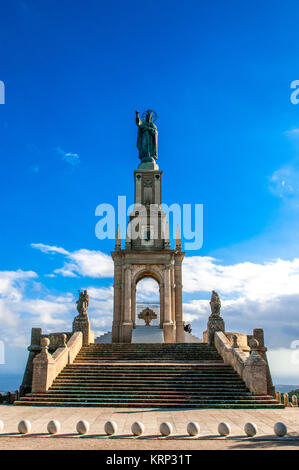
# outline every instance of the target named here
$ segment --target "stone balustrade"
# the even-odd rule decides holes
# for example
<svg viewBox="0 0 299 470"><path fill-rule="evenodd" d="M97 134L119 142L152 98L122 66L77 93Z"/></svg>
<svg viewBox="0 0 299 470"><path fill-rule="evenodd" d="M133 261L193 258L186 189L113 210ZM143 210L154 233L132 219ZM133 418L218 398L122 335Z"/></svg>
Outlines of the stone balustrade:
<svg viewBox="0 0 299 470"><path fill-rule="evenodd" d="M41 343L42 351L34 358L33 363L32 393L39 393L46 392L50 387L57 376L66 365L72 363L81 348L83 344L83 332L75 332L71 337L64 347L59 348L51 355L48 351L48 349L50 342L47 337L41 339Z"/></svg>
<svg viewBox="0 0 299 470"><path fill-rule="evenodd" d="M258 342L254 339L251 340L249 345L251 349L250 353L238 347L236 341L232 344L222 331L215 332L214 341L215 346L218 352L223 359L225 364L231 365L234 369L244 381L249 390L256 395L267 395L267 364L258 353L255 349L258 347Z"/></svg>

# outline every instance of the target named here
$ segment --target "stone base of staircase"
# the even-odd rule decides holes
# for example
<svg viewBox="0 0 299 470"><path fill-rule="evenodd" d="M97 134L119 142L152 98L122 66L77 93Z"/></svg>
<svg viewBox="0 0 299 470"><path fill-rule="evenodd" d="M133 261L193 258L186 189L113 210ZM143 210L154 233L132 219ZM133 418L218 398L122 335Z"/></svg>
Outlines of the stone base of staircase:
<svg viewBox="0 0 299 470"><path fill-rule="evenodd" d="M29 394L17 401L14 405L49 406L66 406L154 408L284 408L270 396L253 396L233 368L223 363L222 359L214 348L204 343L167 344L163 343L145 344L96 343L82 347L73 364L67 365L57 377L47 393Z"/></svg>

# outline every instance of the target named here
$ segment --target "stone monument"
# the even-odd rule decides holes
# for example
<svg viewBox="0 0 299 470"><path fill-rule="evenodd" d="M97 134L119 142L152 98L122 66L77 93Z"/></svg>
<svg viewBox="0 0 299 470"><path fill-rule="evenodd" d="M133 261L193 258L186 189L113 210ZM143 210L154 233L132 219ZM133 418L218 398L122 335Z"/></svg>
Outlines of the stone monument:
<svg viewBox="0 0 299 470"><path fill-rule="evenodd" d="M156 162L158 156L157 141L157 128L153 121L156 117L156 113L148 109L142 116L142 121L136 111L136 123L138 127L137 146L141 162L134 174L135 190L134 209L130 215L127 232L127 236L124 249L122 250L119 227L116 232L115 250L111 253L114 263L114 304L112 334L112 342L130 343L132 339L132 331L136 326L136 286L141 279L148 277L153 278L159 284L160 298L160 326L164 334L164 342L184 342L184 326L182 306L182 262L185 254L181 249L180 231L177 231L174 250L170 248L169 230L166 223L166 215L162 210L161 201L162 181L162 173Z"/></svg>
<svg viewBox="0 0 299 470"><path fill-rule="evenodd" d="M79 297L76 303L77 305L77 311L80 313L73 319L73 332L81 331L83 334L83 344L90 344L90 322L87 314L87 310L89 305L89 296L87 290L83 291L79 290Z"/></svg>
<svg viewBox="0 0 299 470"><path fill-rule="evenodd" d="M220 298L217 292L213 289L211 296L210 302L211 314L209 317L207 326L208 342L209 345L214 345L214 335L216 331L220 331L225 332L225 326L223 318L220 316L221 302Z"/></svg>

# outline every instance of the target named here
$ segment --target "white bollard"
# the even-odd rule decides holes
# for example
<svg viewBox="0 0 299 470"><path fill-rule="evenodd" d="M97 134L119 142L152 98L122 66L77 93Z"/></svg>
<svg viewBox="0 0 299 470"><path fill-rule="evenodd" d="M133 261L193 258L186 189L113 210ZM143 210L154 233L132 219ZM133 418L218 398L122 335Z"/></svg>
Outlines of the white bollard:
<svg viewBox="0 0 299 470"><path fill-rule="evenodd" d="M167 436L171 434L173 430L172 424L168 422L162 422L160 426L160 432L163 436Z"/></svg>
<svg viewBox="0 0 299 470"><path fill-rule="evenodd" d="M133 435L137 436L141 436L144 432L144 424L141 422L137 422L139 421L135 422L134 422L131 427L131 432L132 430Z"/></svg>
<svg viewBox="0 0 299 470"><path fill-rule="evenodd" d="M114 421L107 421L105 424L104 429L106 434L112 436L110 435L114 435L117 432L118 428L117 423Z"/></svg>
<svg viewBox="0 0 299 470"><path fill-rule="evenodd" d="M59 432L61 428L61 425L59 421L55 420L50 420L47 426L47 429L50 434L55 434Z"/></svg>
<svg viewBox="0 0 299 470"><path fill-rule="evenodd" d="M224 422L220 422L218 426L218 431L221 436L226 436L230 434L231 433L231 429L229 424Z"/></svg>
<svg viewBox="0 0 299 470"><path fill-rule="evenodd" d="M282 437L287 433L287 428L285 424L281 422L277 422L274 426L274 431L277 436Z"/></svg>
<svg viewBox="0 0 299 470"><path fill-rule="evenodd" d="M82 435L87 433L89 430L89 422L85 420L81 420L77 423L76 428L77 432Z"/></svg>
<svg viewBox="0 0 299 470"><path fill-rule="evenodd" d="M189 422L187 426L187 431L190 436L197 436L200 432L200 427L198 423L196 422Z"/></svg>
<svg viewBox="0 0 299 470"><path fill-rule="evenodd" d="M254 423L249 422L245 424L244 429L245 433L250 437L254 437L257 433L257 427Z"/></svg>
<svg viewBox="0 0 299 470"><path fill-rule="evenodd" d="M30 421L25 419L26 420L21 420L18 425L18 429L19 433L24 434L25 434L29 433L31 429L31 425Z"/></svg>

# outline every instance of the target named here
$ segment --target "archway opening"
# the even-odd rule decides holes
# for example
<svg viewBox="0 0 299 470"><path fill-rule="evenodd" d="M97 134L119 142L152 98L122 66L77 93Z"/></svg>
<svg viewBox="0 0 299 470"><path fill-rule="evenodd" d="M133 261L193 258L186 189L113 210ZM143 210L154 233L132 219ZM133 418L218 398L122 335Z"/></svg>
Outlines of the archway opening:
<svg viewBox="0 0 299 470"><path fill-rule="evenodd" d="M160 326L160 298L159 285L156 280L149 276L146 276L139 280L136 286L136 326L145 326L147 322L149 326Z"/></svg>

